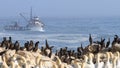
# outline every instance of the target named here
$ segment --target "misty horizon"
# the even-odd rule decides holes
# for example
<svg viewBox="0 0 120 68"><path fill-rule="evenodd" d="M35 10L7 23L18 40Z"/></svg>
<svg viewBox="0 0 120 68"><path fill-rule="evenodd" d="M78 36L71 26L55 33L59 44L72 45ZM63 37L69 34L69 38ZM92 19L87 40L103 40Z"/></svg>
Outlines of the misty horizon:
<svg viewBox="0 0 120 68"><path fill-rule="evenodd" d="M19 18L19 13L26 13L27 17L29 15L30 11L30 7L34 8L33 9L33 15L43 17L58 17L63 18L61 17L69 18L74 17L72 18L77 17L75 18L84 17L120 17L120 9L119 5L120 1L116 0L118 1L108 0L84 0L86 1L78 0L75 1L71 0L64 0L66 1L62 0L58 1L54 0L48 1L50 0L43 0L45 1L41 0L18 0L20 1L12 0L13 1L3 0L5 1L0 1L0 8L1 12L0 13L0 17L16 17L18 16Z"/></svg>

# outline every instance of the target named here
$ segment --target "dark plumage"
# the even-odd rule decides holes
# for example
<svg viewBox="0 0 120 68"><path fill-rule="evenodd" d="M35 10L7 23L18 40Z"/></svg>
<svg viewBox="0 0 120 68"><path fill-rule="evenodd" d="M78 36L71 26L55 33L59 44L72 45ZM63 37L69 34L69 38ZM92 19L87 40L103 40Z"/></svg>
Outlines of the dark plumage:
<svg viewBox="0 0 120 68"><path fill-rule="evenodd" d="M38 40L35 44L35 47L38 47L39 42Z"/></svg>
<svg viewBox="0 0 120 68"><path fill-rule="evenodd" d="M115 35L115 39L117 40L119 38L118 35Z"/></svg>
<svg viewBox="0 0 120 68"><path fill-rule="evenodd" d="M10 44L10 45L9 49L13 50L14 48L14 44Z"/></svg>
<svg viewBox="0 0 120 68"><path fill-rule="evenodd" d="M6 37L3 37L3 40L1 44L1 47L6 47L7 43L7 41Z"/></svg>
<svg viewBox="0 0 120 68"><path fill-rule="evenodd" d="M48 44L47 40L45 40L46 48L49 48L49 44Z"/></svg>
<svg viewBox="0 0 120 68"><path fill-rule="evenodd" d="M41 54L44 55L44 47L42 45L41 50Z"/></svg>
<svg viewBox="0 0 120 68"><path fill-rule="evenodd" d="M82 47L82 43L80 48L79 46L77 49L78 54L76 54L81 56L83 54L84 50L83 45Z"/></svg>
<svg viewBox="0 0 120 68"><path fill-rule="evenodd" d="M29 41L27 41L24 45L24 46L28 52Z"/></svg>
<svg viewBox="0 0 120 68"><path fill-rule="evenodd" d="M27 50L28 51L32 51L33 49L34 44L32 40L30 40L30 42L27 46L26 44Z"/></svg>
<svg viewBox="0 0 120 68"><path fill-rule="evenodd" d="M46 47L44 49L44 54L49 57L51 57L52 53L52 48L55 46L52 46L50 47L46 39L45 41Z"/></svg>
<svg viewBox="0 0 120 68"><path fill-rule="evenodd" d="M89 39L90 45L91 45L93 41L90 33L89 35Z"/></svg>
<svg viewBox="0 0 120 68"><path fill-rule="evenodd" d="M110 38L108 38L108 40L106 44L106 48L108 48L110 44Z"/></svg>
<svg viewBox="0 0 120 68"><path fill-rule="evenodd" d="M100 41L101 49L105 48L105 39L102 39L101 37L101 43Z"/></svg>
<svg viewBox="0 0 120 68"><path fill-rule="evenodd" d="M42 45L41 49L42 53L44 51L44 47Z"/></svg>
<svg viewBox="0 0 120 68"><path fill-rule="evenodd" d="M12 43L12 38L10 36L8 42L11 43Z"/></svg>
<svg viewBox="0 0 120 68"><path fill-rule="evenodd" d="M6 49L12 49L13 48L12 37L9 37L9 41L8 39Z"/></svg>
<svg viewBox="0 0 120 68"><path fill-rule="evenodd" d="M38 40L35 44L35 48L34 46L33 50L35 53L38 49L38 46L39 42Z"/></svg>
<svg viewBox="0 0 120 68"><path fill-rule="evenodd" d="M16 41L14 45L14 48L17 52L20 48L20 45L18 41Z"/></svg>
<svg viewBox="0 0 120 68"><path fill-rule="evenodd" d="M2 55L6 53L7 51L6 50L1 52L0 51L0 55Z"/></svg>
<svg viewBox="0 0 120 68"><path fill-rule="evenodd" d="M102 48L98 45L95 45L95 49L94 54L100 53L98 52L102 49L99 48Z"/></svg>
<svg viewBox="0 0 120 68"><path fill-rule="evenodd" d="M77 52L81 53L82 52L80 47L78 47L77 50Z"/></svg>
<svg viewBox="0 0 120 68"><path fill-rule="evenodd" d="M33 40L30 40L30 44L28 45L33 46L34 44Z"/></svg>
<svg viewBox="0 0 120 68"><path fill-rule="evenodd" d="M118 38L119 38L117 34L116 36L115 34L114 39L112 43L112 45L113 47L115 43L118 43Z"/></svg>

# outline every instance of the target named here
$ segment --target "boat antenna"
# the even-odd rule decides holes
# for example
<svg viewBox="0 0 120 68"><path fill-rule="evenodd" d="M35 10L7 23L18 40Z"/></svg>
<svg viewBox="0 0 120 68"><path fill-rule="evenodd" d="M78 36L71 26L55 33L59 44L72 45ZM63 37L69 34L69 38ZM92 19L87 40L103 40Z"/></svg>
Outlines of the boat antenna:
<svg viewBox="0 0 120 68"><path fill-rule="evenodd" d="M31 6L30 15L30 20L32 20L32 8Z"/></svg>

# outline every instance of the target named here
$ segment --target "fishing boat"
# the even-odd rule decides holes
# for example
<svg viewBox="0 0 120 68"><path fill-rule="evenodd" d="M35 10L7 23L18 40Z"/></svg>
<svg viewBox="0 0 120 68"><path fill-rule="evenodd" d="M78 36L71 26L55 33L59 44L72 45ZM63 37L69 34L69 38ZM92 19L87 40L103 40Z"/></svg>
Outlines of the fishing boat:
<svg viewBox="0 0 120 68"><path fill-rule="evenodd" d="M15 31L13 30L17 31L15 30L20 31L26 30L35 31L44 31L44 25L39 18L40 17L34 16L33 18L32 12L32 8L30 14L30 19L28 21L27 18L25 18L25 16L20 13L20 15L24 18L28 24L24 26L20 26L16 21L14 25L8 25L3 28L6 30L11 30Z"/></svg>
<svg viewBox="0 0 120 68"><path fill-rule="evenodd" d="M31 30L27 28L19 25L18 24L17 22L14 22L14 25L9 25L4 27L5 30L14 31L20 31Z"/></svg>

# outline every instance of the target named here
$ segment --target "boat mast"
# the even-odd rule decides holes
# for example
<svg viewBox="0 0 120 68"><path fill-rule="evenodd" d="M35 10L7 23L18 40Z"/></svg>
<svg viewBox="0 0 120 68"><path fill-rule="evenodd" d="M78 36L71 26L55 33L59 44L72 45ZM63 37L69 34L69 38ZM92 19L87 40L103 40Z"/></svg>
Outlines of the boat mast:
<svg viewBox="0 0 120 68"><path fill-rule="evenodd" d="M31 6L30 15L30 21L32 21L32 8Z"/></svg>

